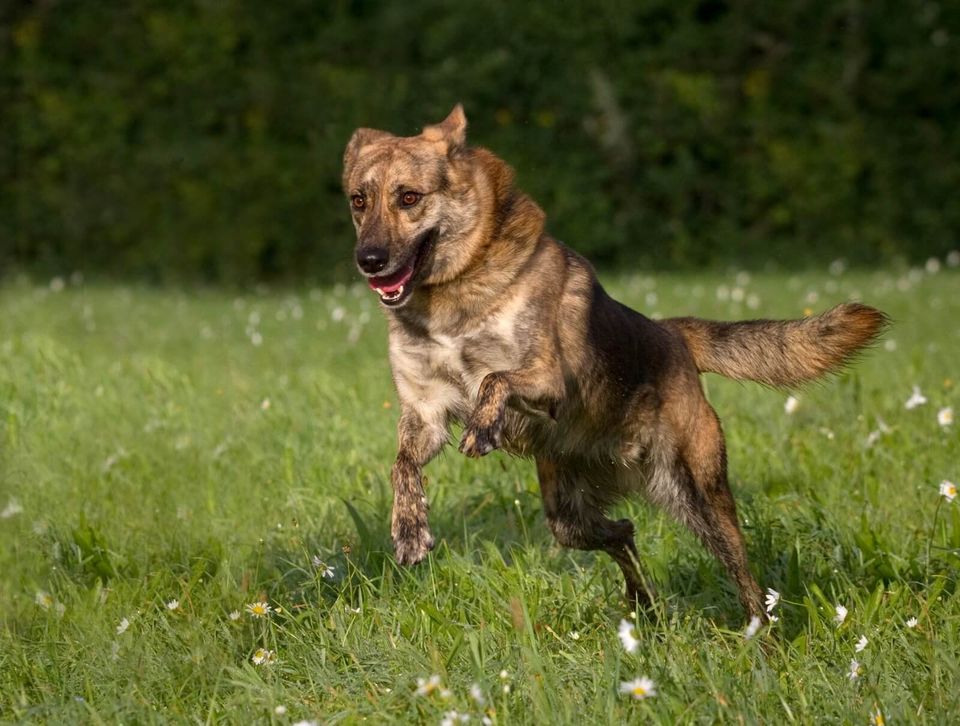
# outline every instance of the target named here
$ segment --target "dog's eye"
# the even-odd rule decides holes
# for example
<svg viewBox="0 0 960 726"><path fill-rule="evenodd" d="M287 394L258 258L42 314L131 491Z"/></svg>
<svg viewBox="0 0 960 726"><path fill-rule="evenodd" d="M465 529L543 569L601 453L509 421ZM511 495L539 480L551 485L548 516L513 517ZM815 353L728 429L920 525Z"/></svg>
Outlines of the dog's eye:
<svg viewBox="0 0 960 726"><path fill-rule="evenodd" d="M422 198L422 194L412 191L406 191L401 196L400 201L402 207L410 207L414 205Z"/></svg>
<svg viewBox="0 0 960 726"><path fill-rule="evenodd" d="M352 207L356 210L363 210L365 207L366 201L364 196L359 194L351 195L351 201Z"/></svg>

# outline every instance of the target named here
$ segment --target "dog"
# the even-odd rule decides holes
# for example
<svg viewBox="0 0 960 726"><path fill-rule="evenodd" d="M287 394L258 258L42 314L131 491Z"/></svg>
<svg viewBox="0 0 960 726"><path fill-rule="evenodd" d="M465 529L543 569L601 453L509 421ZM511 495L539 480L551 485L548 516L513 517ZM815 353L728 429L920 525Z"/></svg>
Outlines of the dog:
<svg viewBox="0 0 960 726"><path fill-rule="evenodd" d="M533 200L515 187L513 170L489 150L466 145L467 120L460 104L444 120L409 138L363 127L354 132L344 152L343 183L357 236L356 263L388 318L390 364L399 400L398 451L390 473L393 493L391 532L397 562L406 566L422 561L433 547L422 470L448 443L453 422L464 424L459 450L468 457L481 457L496 449L535 460L547 526L562 547L608 552L624 573L628 601L644 606L656 593L641 569L630 520L610 520L605 513L620 498L639 492L689 526L735 582L746 615L765 618L763 591L752 575L728 480L724 438L718 417L706 399L699 378L704 371L778 387L792 387L839 370L881 334L888 320L879 310L851 301L802 320L716 322L687 317L653 321L610 298L601 286L588 261L544 232L545 214Z"/></svg>

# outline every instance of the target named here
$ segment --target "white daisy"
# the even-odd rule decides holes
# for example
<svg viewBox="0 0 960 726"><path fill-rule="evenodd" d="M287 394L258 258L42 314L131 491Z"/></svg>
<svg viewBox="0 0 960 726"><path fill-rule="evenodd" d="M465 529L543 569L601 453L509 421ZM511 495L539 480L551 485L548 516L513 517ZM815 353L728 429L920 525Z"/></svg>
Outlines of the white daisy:
<svg viewBox="0 0 960 726"><path fill-rule="evenodd" d="M318 722L314 720L301 720L292 724L292 726L318 726Z"/></svg>
<svg viewBox="0 0 960 726"><path fill-rule="evenodd" d="M332 579L334 576L334 568L329 565L325 565L321 571L321 576L325 578Z"/></svg>
<svg viewBox="0 0 960 726"><path fill-rule="evenodd" d="M234 610L230 612L228 616L231 621L236 621L240 619L241 615L241 614L239 610Z"/></svg>
<svg viewBox="0 0 960 726"><path fill-rule="evenodd" d="M36 593L35 599L35 603L44 610L48 610L53 606L55 602L52 596L48 592L41 590Z"/></svg>
<svg viewBox="0 0 960 726"><path fill-rule="evenodd" d="M912 629L916 627L918 623L918 619L915 617L910 617L906 622L906 627L907 627Z"/></svg>
<svg viewBox="0 0 960 726"><path fill-rule="evenodd" d="M0 514L0 519L7 519L17 515L23 512L23 508L17 499L11 498L6 506Z"/></svg>
<svg viewBox="0 0 960 726"><path fill-rule="evenodd" d="M837 625L841 625L845 620L847 616L848 612L847 608L843 605L837 604L835 607L835 612L834 621Z"/></svg>
<svg viewBox="0 0 960 726"><path fill-rule="evenodd" d="M452 710L445 713L443 718L440 723L440 726L453 726L458 723L464 723L470 720L469 714L461 714L455 710Z"/></svg>
<svg viewBox="0 0 960 726"><path fill-rule="evenodd" d="M618 635L626 652L632 654L638 649L639 641L634 635L634 626L629 621L622 619L619 624Z"/></svg>
<svg viewBox="0 0 960 726"><path fill-rule="evenodd" d="M168 610L173 611L179 609L180 603L178 599L173 599L168 601L165 605Z"/></svg>
<svg viewBox="0 0 960 726"><path fill-rule="evenodd" d="M937 416L938 424L942 427L946 427L950 425L954 422L954 415L952 407L946 407L939 410Z"/></svg>
<svg viewBox="0 0 960 726"><path fill-rule="evenodd" d="M435 674L426 679L417 678L417 687L415 691L415 695L420 696L428 696L441 689L442 683L439 675Z"/></svg>
<svg viewBox="0 0 960 726"><path fill-rule="evenodd" d="M848 676L851 681L857 680L860 675L862 670L861 665L856 659L851 659Z"/></svg>
<svg viewBox="0 0 960 726"><path fill-rule="evenodd" d="M246 609L249 614L254 617L259 618L269 617L272 610L271 606L265 601L256 601L258 602L251 603L246 606Z"/></svg>
<svg viewBox="0 0 960 726"><path fill-rule="evenodd" d="M116 628L116 634L119 635L123 634L129 627L130 623L128 618L124 617L120 622Z"/></svg>
<svg viewBox="0 0 960 726"><path fill-rule="evenodd" d="M275 662L276 659L276 655L274 651L262 648L258 648L251 657L251 661L256 665L269 665Z"/></svg>
<svg viewBox="0 0 960 726"><path fill-rule="evenodd" d="M958 493L957 485L949 481L945 480L939 484L939 491L940 495L946 498L948 502L952 502L956 497Z"/></svg>
<svg viewBox="0 0 960 726"><path fill-rule="evenodd" d="M473 683L470 687L469 692L470 696L478 705L482 707L485 703L485 698L482 691L481 687L477 683Z"/></svg>
<svg viewBox="0 0 960 726"><path fill-rule="evenodd" d="M903 406L908 410L910 410L927 403L927 399L921 392L919 386L914 386L911 396L907 400Z"/></svg>
<svg viewBox="0 0 960 726"><path fill-rule="evenodd" d="M784 410L786 414L790 415L794 413L799 407L800 402L797 398L793 396L789 396L786 400L784 404Z"/></svg>
<svg viewBox="0 0 960 726"><path fill-rule="evenodd" d="M505 680L509 678L509 675L508 670L504 669L500 671L499 676L500 680Z"/></svg>
<svg viewBox="0 0 960 726"><path fill-rule="evenodd" d="M772 588L767 588L765 602L766 606L766 610L769 614L778 605L780 597L780 593Z"/></svg>
<svg viewBox="0 0 960 726"><path fill-rule="evenodd" d="M748 640L754 637L759 630L762 624L761 619L757 616L752 616L744 632L744 638Z"/></svg>
<svg viewBox="0 0 960 726"><path fill-rule="evenodd" d="M630 695L636 700L641 700L656 696L656 687L653 681L647 677L643 677L620 683L620 693Z"/></svg>
<svg viewBox="0 0 960 726"><path fill-rule="evenodd" d="M868 644L868 640L866 636L862 635L858 641L855 646L855 652L862 652L866 648Z"/></svg>
<svg viewBox="0 0 960 726"><path fill-rule="evenodd" d="M286 714L287 710L286 706L282 705L277 705L274 709L274 713L277 715L282 716Z"/></svg>

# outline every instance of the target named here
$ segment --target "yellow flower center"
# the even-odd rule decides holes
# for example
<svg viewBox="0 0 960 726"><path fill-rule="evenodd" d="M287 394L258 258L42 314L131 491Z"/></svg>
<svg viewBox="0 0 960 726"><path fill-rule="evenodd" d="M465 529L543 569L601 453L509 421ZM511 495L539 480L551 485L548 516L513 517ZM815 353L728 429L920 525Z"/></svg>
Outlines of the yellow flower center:
<svg viewBox="0 0 960 726"><path fill-rule="evenodd" d="M632 691L633 695L638 696L645 696L647 693L647 689L642 686L635 686Z"/></svg>

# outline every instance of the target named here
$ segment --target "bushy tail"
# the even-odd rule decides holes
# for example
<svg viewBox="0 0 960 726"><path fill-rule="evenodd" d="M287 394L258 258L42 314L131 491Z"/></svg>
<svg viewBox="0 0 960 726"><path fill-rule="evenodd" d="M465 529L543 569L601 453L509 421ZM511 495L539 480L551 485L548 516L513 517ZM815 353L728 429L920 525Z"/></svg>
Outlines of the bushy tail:
<svg viewBox="0 0 960 726"><path fill-rule="evenodd" d="M700 371L717 373L736 380L751 380L778 387L790 387L838 370L851 360L860 350L874 342L888 324L888 317L877 309L857 303L844 303L814 317L788 321L757 320L734 322L716 322L691 317L667 319L664 323L682 334Z"/></svg>

